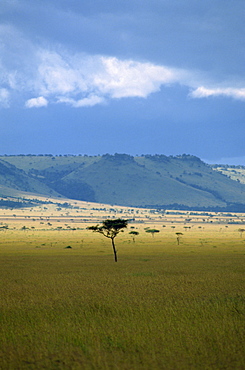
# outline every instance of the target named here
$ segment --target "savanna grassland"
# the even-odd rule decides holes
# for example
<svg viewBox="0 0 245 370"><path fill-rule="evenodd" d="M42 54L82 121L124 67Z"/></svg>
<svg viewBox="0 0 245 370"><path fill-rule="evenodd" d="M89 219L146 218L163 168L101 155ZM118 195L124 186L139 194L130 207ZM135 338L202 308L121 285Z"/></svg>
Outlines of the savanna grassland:
<svg viewBox="0 0 245 370"><path fill-rule="evenodd" d="M117 236L118 262L114 262L110 240L85 228L106 217L114 217L115 211L100 215L90 208L84 217L75 210L40 209L2 210L0 236L0 292L1 296L0 337L0 369L7 369L245 369L245 352L244 348L245 332L245 238L242 229L243 216L231 215L193 215L182 213L155 214L151 211L121 210L116 216L127 218L134 217L134 221L130 222L126 231ZM160 233L145 233L147 227L158 229ZM128 233L132 230L139 232L134 238ZM182 233L178 246L176 233Z"/></svg>

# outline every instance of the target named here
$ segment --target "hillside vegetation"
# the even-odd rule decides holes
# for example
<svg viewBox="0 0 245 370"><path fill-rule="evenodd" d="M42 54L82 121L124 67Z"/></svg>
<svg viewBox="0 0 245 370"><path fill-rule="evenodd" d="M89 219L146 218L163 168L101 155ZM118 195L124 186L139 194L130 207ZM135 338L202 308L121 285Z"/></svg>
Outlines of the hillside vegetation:
<svg viewBox="0 0 245 370"><path fill-rule="evenodd" d="M230 178L236 181L238 181L244 184L245 184L245 166L239 166L221 165L215 165L214 164L213 169L218 171L224 174Z"/></svg>
<svg viewBox="0 0 245 370"><path fill-rule="evenodd" d="M13 190L25 191L25 192L41 194L56 196L58 193L48 186L44 182L40 181L32 176L29 176L21 167L17 168L16 166L12 164L7 161L0 160L0 185L5 187L10 188L8 195L11 195L11 193L17 193Z"/></svg>
<svg viewBox="0 0 245 370"><path fill-rule="evenodd" d="M33 156L35 155L4 156L0 157L0 186L5 187L5 197L6 195L6 188L52 196L117 205L139 207L184 209L199 209L241 211L245 210L245 184L235 178L230 178L228 173L222 173L218 167L214 169L195 156L187 155L178 156L148 155L135 157L124 154L111 155L107 154L102 156L77 156L69 155L63 156L43 155Z"/></svg>

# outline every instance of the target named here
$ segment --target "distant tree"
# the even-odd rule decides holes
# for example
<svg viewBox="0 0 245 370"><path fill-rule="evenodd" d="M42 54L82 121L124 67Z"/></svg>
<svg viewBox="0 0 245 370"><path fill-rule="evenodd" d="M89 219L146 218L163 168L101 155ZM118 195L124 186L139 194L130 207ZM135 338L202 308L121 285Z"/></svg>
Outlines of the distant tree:
<svg viewBox="0 0 245 370"><path fill-rule="evenodd" d="M111 239L114 255L114 259L116 263L117 261L117 251L116 249L114 239L119 234L117 233L125 231L122 229L127 228L128 222L128 220L120 219L115 219L114 220L108 219L104 221L103 222L101 226L99 225L89 227L86 229L96 232L100 233L106 237Z"/></svg>
<svg viewBox="0 0 245 370"><path fill-rule="evenodd" d="M147 229L146 231L147 233L151 233L151 234L153 238L155 233L159 233L160 231L156 229Z"/></svg>
<svg viewBox="0 0 245 370"><path fill-rule="evenodd" d="M180 232L178 232L176 233L177 237L177 242L178 246L180 242L180 237L184 234Z"/></svg>
<svg viewBox="0 0 245 370"><path fill-rule="evenodd" d="M241 237L242 237L243 233L245 230L245 229L241 228L238 229L239 232Z"/></svg>
<svg viewBox="0 0 245 370"><path fill-rule="evenodd" d="M136 231L132 231L128 233L131 235L132 235L133 241L134 243L135 241L135 236L139 235L139 232Z"/></svg>

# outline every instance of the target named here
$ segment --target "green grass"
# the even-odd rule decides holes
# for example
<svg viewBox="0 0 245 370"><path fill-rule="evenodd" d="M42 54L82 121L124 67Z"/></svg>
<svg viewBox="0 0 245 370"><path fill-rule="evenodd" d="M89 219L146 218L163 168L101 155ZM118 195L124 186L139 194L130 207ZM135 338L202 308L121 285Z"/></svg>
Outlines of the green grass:
<svg viewBox="0 0 245 370"><path fill-rule="evenodd" d="M126 235L118 239L119 261L115 264L109 241L95 234L85 234L83 246L79 244L79 233L75 234L70 242L66 232L53 232L55 236L61 235L56 244L50 247L50 234L39 235L40 248L35 248L36 240L29 244L24 244L24 239L11 245L11 236L6 247L2 242L0 260L1 265L0 276L1 313L0 320L0 369L7 369L245 369L245 297L244 293L245 279L244 269L245 257L244 241L237 235L237 240L224 236L211 234L200 235L209 242L202 247L199 240L190 233L181 245L177 247L175 238L159 236L154 239L146 235L138 236L136 243L127 243ZM64 249L64 245L72 245L73 249Z"/></svg>

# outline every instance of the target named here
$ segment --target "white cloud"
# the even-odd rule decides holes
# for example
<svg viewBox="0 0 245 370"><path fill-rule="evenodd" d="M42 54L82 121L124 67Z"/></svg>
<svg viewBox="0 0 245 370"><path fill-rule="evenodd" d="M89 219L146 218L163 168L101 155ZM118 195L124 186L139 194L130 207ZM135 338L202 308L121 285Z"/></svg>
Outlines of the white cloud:
<svg viewBox="0 0 245 370"><path fill-rule="evenodd" d="M56 53L49 53L45 51L41 53L41 63L38 70L39 76L40 88L43 94L62 94L64 95L97 92L103 96L107 96L112 98L135 97L146 97L150 94L159 90L162 84L170 83L177 81L177 73L172 69L148 63L142 63L130 60L123 61L114 57L94 56L88 56L62 57Z"/></svg>
<svg viewBox="0 0 245 370"><path fill-rule="evenodd" d="M46 107L48 104L48 100L41 96L37 98L32 98L26 101L25 105L27 108L31 108L36 107L34 108Z"/></svg>
<svg viewBox="0 0 245 370"><path fill-rule="evenodd" d="M176 82L177 77L174 71L169 68L159 66L149 63L141 63L130 60L122 61L116 58L102 57L100 59L103 69L101 73L95 73L93 81L94 84L101 93L107 94L113 98L136 97L146 97L152 93L160 90L161 85Z"/></svg>
<svg viewBox="0 0 245 370"><path fill-rule="evenodd" d="M0 104L1 106L6 108L9 107L9 101L10 95L8 90L4 88L1 88L0 91Z"/></svg>
<svg viewBox="0 0 245 370"><path fill-rule="evenodd" d="M202 86L196 89L190 93L190 96L194 98L204 98L212 96L224 96L229 97L240 100L245 100L245 88L206 88Z"/></svg>
<svg viewBox="0 0 245 370"><path fill-rule="evenodd" d="M52 94L61 94L65 95L78 92L85 91L87 90L87 88L83 75L80 70L72 65L73 60L69 56L65 58L57 53L53 52L49 52L45 50L39 51L40 59L40 64L38 67L38 75L37 86L42 92L42 93L47 95Z"/></svg>
<svg viewBox="0 0 245 370"><path fill-rule="evenodd" d="M51 99L53 102L70 104L73 107L79 107L92 106L103 103L108 99L136 97L145 98L150 94L159 91L162 84L168 84L177 82L183 71L173 69L148 63L143 63L130 60L120 60L114 57L79 55L71 56L64 53L63 55L45 50L40 50L39 53L40 62L38 66L37 75L32 84L32 88L36 94L40 94L47 99ZM37 107L39 103L31 99L31 104L28 103L28 107Z"/></svg>
<svg viewBox="0 0 245 370"><path fill-rule="evenodd" d="M71 106L76 108L83 107L91 107L95 105L100 104L105 102L105 99L101 97L94 95L85 98L77 100L69 98L62 98L62 97L57 101L61 103L65 103L71 105Z"/></svg>

